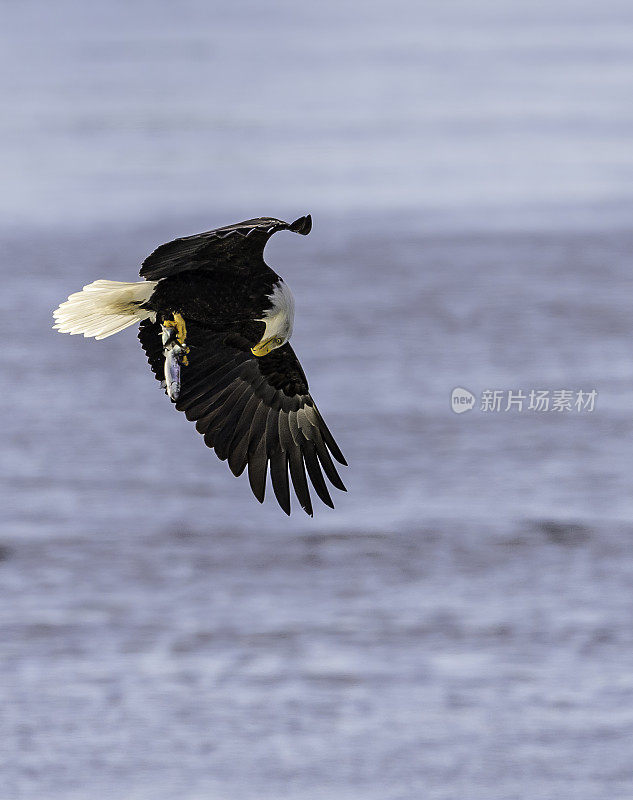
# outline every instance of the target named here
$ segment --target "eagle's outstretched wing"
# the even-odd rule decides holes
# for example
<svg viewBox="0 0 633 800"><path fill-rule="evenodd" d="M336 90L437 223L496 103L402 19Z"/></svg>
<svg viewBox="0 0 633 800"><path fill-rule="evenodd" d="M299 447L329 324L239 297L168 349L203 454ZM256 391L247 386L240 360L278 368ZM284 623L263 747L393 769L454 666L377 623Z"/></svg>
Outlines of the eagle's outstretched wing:
<svg viewBox="0 0 633 800"><path fill-rule="evenodd" d="M220 263L252 266L254 260L263 262L263 253L267 242L274 233L281 230L289 230L306 236L310 231L312 224L311 216L307 215L290 224L273 218L257 218L171 241L160 246L144 260L139 275L147 280L158 280L187 270L213 268Z"/></svg>
<svg viewBox="0 0 633 800"><path fill-rule="evenodd" d="M326 506L334 507L323 473L336 488L346 491L331 458L346 466L346 462L309 393L306 377L291 347L287 344L262 357L254 357L250 350L253 343L236 334L219 334L187 320L188 365L182 367L180 393L176 405L204 436L205 444L214 449L220 459L227 460L231 471L238 477L247 467L251 488L256 498L263 503L268 463L274 492L283 511L290 513L289 474L301 507L309 514L313 513L307 477ZM146 320L141 323L139 337L155 376L162 381L165 376L160 325Z"/></svg>

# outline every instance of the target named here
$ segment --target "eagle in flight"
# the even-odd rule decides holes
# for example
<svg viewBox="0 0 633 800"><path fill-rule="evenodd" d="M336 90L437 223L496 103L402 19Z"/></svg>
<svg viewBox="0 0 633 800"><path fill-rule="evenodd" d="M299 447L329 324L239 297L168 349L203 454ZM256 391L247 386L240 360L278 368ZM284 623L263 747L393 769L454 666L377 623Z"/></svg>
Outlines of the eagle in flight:
<svg viewBox="0 0 633 800"><path fill-rule="evenodd" d="M142 264L139 283L97 280L71 296L54 311L55 328L61 332L103 339L140 321L139 338L151 368L177 410L184 412L219 458L226 461L236 477L246 469L252 492L263 503L269 463L273 492L284 513L291 514L289 476L299 503L309 515L313 515L309 481L324 504L334 507L324 476L338 489L346 491L332 459L346 466L346 461L310 395L305 374L289 342L293 329L294 299L286 283L263 260L264 247L276 231L288 230L307 236L313 223L309 214L290 224L273 218L254 219L175 240L158 247Z"/></svg>

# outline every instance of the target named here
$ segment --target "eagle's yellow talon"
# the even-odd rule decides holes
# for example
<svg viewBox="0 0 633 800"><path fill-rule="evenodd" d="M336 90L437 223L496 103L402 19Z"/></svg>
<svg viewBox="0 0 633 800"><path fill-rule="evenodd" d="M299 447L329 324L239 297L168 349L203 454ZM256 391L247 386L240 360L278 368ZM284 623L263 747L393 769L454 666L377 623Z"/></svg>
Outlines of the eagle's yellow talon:
<svg viewBox="0 0 633 800"><path fill-rule="evenodd" d="M173 312L173 319L165 319L162 323L164 327L171 328L176 328L177 333L176 337L180 345L188 352L189 348L185 346L186 334L186 324L182 315L178 312Z"/></svg>

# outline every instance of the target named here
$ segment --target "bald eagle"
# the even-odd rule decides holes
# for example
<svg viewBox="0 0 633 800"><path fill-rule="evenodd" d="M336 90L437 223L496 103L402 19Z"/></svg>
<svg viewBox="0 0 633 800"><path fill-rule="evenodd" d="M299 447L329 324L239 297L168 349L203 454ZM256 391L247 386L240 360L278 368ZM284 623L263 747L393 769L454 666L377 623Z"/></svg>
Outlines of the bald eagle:
<svg viewBox="0 0 633 800"><path fill-rule="evenodd" d="M346 490L333 462L347 463L309 393L307 378L289 342L293 329L294 299L285 281L264 262L263 251L272 234L283 229L307 236L313 223L309 214L290 224L273 218L258 218L171 241L158 247L142 264L139 282L95 281L71 296L53 312L57 331L102 339L140 321L139 338L151 368L177 410L184 412L219 458L226 461L236 477L246 469L252 491L261 504L264 499L268 464L274 494L284 513L291 514L289 477L301 507L312 517L313 512L308 479L323 503L334 508L324 475L336 489Z"/></svg>

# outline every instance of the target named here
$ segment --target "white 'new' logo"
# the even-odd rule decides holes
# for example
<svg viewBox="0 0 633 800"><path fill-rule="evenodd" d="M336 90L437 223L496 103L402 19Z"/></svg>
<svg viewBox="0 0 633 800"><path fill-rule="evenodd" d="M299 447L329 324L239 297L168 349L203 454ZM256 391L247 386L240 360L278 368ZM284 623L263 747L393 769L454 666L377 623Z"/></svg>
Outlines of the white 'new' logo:
<svg viewBox="0 0 633 800"><path fill-rule="evenodd" d="M451 393L451 408L455 413L460 414L470 410L474 407L475 397L470 391L462 387L455 387Z"/></svg>

